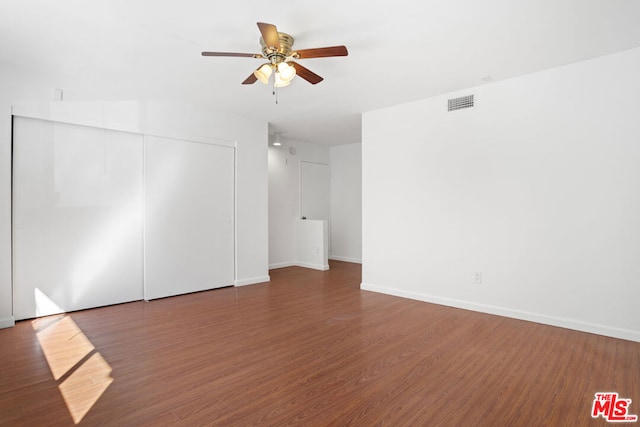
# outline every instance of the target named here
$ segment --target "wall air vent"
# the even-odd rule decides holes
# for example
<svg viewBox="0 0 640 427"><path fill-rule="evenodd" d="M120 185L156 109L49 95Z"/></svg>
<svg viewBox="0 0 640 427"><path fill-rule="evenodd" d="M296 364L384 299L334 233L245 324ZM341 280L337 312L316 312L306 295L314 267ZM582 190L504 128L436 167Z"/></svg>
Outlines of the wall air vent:
<svg viewBox="0 0 640 427"><path fill-rule="evenodd" d="M467 96L461 97L448 100L448 111L452 111L466 108L470 108L474 106L474 95L469 95Z"/></svg>

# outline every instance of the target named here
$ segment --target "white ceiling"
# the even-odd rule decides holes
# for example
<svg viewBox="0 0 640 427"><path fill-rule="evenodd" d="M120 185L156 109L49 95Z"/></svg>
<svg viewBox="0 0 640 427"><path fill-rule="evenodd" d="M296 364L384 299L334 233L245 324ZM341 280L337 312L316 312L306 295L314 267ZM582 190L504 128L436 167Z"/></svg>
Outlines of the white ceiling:
<svg viewBox="0 0 640 427"><path fill-rule="evenodd" d="M47 73L51 87L64 89L65 99L91 100L176 100L221 109L269 121L273 131L281 131L284 138L330 144L360 143L360 116L363 112L483 84L640 46L640 0L396 0L392 2L339 1L299 2L278 0L225 2L210 0L2 0L0 7L0 69L7 66ZM305 59L299 62L326 79L315 87L297 77L290 86L279 90L277 106L270 86L240 84L262 61L253 58L201 57L202 50L260 53L258 21L271 23L295 38L294 47L300 49L346 44L349 57Z"/></svg>

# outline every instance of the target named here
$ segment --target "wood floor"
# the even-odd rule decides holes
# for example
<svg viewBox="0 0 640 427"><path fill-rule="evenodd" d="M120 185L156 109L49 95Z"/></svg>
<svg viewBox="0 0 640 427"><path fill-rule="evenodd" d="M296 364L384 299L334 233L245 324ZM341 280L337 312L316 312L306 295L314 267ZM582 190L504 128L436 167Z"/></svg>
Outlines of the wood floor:
<svg viewBox="0 0 640 427"><path fill-rule="evenodd" d="M630 414L640 414L640 343L626 341L419 302L360 290L360 265L332 261L330 271L323 272L294 267L270 271L271 283L237 288L227 288L148 302L136 302L18 323L14 328L0 330L0 425L21 426L95 425L106 426L292 425L311 426L607 426L604 418L590 418L594 393L610 391L631 399Z"/></svg>

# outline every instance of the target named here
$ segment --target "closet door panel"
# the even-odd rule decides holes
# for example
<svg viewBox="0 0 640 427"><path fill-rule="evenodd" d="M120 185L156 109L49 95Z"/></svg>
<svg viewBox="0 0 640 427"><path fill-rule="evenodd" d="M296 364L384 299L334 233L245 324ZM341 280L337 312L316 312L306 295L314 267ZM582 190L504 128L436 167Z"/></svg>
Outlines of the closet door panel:
<svg viewBox="0 0 640 427"><path fill-rule="evenodd" d="M145 296L147 300L232 285L234 280L234 148L158 137L145 136Z"/></svg>
<svg viewBox="0 0 640 427"><path fill-rule="evenodd" d="M14 116L13 143L13 218L14 318L22 319L142 299L143 293L142 220L142 157L143 139L141 135Z"/></svg>

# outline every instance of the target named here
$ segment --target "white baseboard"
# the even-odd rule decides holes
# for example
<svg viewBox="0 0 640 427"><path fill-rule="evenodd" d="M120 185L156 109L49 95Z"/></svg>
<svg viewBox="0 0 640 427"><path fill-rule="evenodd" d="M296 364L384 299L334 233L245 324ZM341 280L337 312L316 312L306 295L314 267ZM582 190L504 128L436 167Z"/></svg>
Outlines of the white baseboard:
<svg viewBox="0 0 640 427"><path fill-rule="evenodd" d="M7 328L15 326L15 319L14 317L10 317L8 318L4 318L0 319L0 329L5 328Z"/></svg>
<svg viewBox="0 0 640 427"><path fill-rule="evenodd" d="M320 264L302 263L299 262L294 265L301 267L317 270L325 271L330 269L329 265L328 264L324 265Z"/></svg>
<svg viewBox="0 0 640 427"><path fill-rule="evenodd" d="M270 281L270 276L266 275L268 276L262 276L258 277L239 280L235 280L235 286L239 287L240 286L244 286L268 282Z"/></svg>
<svg viewBox="0 0 640 427"><path fill-rule="evenodd" d="M585 322L534 313L511 309L507 308L475 303L461 300L440 297L419 293L406 291L398 289L378 286L365 283L361 283L360 289L426 302L506 317L559 327L616 338L623 339L631 341L640 342L640 331L617 328Z"/></svg>
<svg viewBox="0 0 640 427"><path fill-rule="evenodd" d="M362 264L362 259L360 258L354 258L338 256L333 255L328 259L339 261L353 263Z"/></svg>
<svg viewBox="0 0 640 427"><path fill-rule="evenodd" d="M297 265L293 262L285 262L281 263L277 263L269 265L269 269L276 269L289 267L294 266L296 266Z"/></svg>
<svg viewBox="0 0 640 427"><path fill-rule="evenodd" d="M325 271L330 269L329 265L314 264L301 262L288 262L284 263L271 264L269 267L269 270L274 269L290 267L294 267L294 266L313 269L318 270Z"/></svg>

